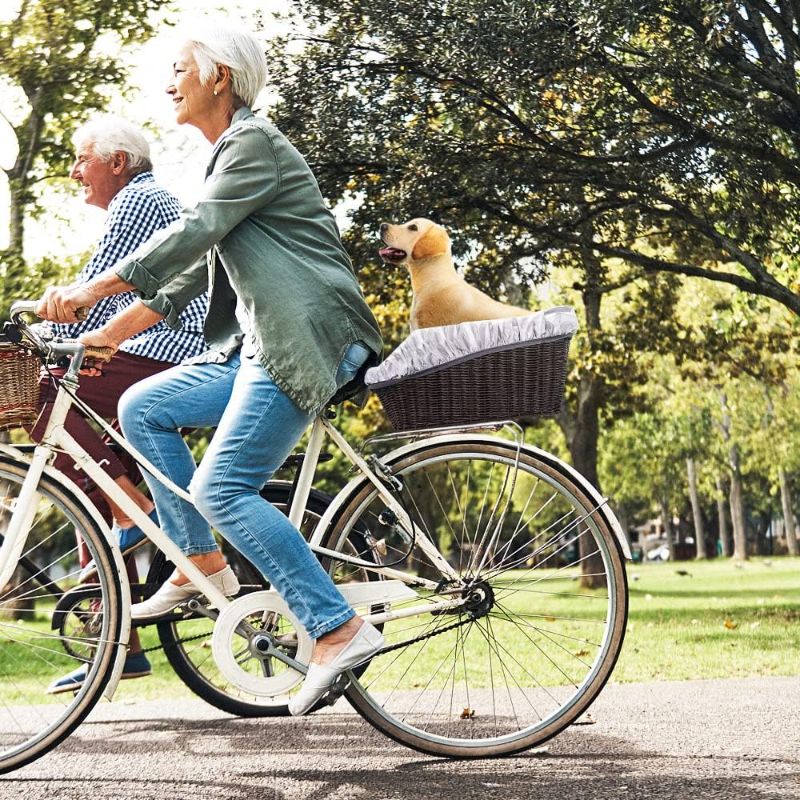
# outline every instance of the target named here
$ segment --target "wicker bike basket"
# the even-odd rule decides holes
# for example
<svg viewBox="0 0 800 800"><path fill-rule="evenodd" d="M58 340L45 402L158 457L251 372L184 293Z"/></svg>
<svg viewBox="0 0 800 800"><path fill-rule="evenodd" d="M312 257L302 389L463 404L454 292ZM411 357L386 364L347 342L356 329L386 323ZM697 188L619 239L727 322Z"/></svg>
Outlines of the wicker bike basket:
<svg viewBox="0 0 800 800"><path fill-rule="evenodd" d="M22 346L0 337L0 429L14 428L34 421L38 418L39 382L41 363L38 357Z"/></svg>
<svg viewBox="0 0 800 800"><path fill-rule="evenodd" d="M396 380L373 384L370 388L379 396L389 421L396 430L405 430L513 419L524 421L558 414L562 406L567 366L567 355L572 334L526 341L482 351Z"/></svg>

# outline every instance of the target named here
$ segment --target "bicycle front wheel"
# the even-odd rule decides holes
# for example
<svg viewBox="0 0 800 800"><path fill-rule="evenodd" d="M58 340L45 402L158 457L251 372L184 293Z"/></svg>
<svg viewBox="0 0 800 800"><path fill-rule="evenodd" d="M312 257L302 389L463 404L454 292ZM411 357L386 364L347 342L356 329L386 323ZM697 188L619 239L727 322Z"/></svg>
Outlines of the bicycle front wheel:
<svg viewBox="0 0 800 800"><path fill-rule="evenodd" d="M559 461L545 453L500 439L466 438L453 442L421 444L389 465L403 486L395 495L413 521L413 531L403 530L370 483L354 491L328 535L326 546L343 551L354 528L370 531L370 541L379 541L384 564L402 562L399 567L439 584L415 600L391 606L398 617L412 605L422 608L413 616L388 620L382 629L388 645L351 684L347 697L359 713L389 737L426 753L459 757L481 757L511 754L540 744L579 718L608 679L621 648L627 615L627 590L623 559L605 513ZM424 532L459 575L447 581L418 544Z"/></svg>
<svg viewBox="0 0 800 800"><path fill-rule="evenodd" d="M95 705L108 681L117 651L121 626L120 600L122 587L112 560L111 550L98 525L86 510L67 490L45 475L39 484L35 517L14 577L8 585L0 588L0 773L11 771L47 753L73 731ZM6 533L27 469L27 464L5 460L0 463L0 537ZM79 586L78 535L98 568L92 585ZM83 673L83 679L56 693L58 681L77 669Z"/></svg>

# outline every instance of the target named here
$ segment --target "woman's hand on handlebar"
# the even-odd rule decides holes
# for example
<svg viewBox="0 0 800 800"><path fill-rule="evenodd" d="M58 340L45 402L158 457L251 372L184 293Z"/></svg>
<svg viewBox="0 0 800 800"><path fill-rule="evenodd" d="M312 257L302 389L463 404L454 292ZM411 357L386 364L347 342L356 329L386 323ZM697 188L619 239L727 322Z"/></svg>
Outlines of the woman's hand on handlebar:
<svg viewBox="0 0 800 800"><path fill-rule="evenodd" d="M79 321L77 310L81 308L90 308L95 304L96 299L92 292L84 286L67 286L65 287L49 287L37 303L35 313L43 319L60 323L73 323Z"/></svg>

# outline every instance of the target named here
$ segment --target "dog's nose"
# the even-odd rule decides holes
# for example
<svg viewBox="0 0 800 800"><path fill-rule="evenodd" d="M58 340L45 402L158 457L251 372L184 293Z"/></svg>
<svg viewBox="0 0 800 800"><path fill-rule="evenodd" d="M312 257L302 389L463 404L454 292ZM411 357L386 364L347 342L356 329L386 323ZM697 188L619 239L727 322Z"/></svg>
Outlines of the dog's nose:
<svg viewBox="0 0 800 800"><path fill-rule="evenodd" d="M388 230L389 224L385 222L384 222L380 224L380 233L383 235Z"/></svg>

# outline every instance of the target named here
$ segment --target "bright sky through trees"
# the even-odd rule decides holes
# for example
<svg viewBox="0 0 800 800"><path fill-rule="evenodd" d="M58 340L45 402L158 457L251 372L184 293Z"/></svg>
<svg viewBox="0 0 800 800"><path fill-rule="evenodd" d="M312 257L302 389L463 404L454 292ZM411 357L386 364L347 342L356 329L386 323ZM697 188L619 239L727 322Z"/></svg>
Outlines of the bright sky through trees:
<svg viewBox="0 0 800 800"><path fill-rule="evenodd" d="M129 98L117 97L112 99L109 111L148 126L157 177L185 202L190 203L201 185L210 146L194 128L178 128L175 124L171 105L164 91L168 82L176 44L175 22L181 25L202 22L203 16L226 19L252 28L255 13L261 12L265 27L264 38L277 23L271 22L273 13L285 13L290 5L284 0L232 0L228 3L211 0L176 0L173 11L166 16L163 32L144 45L120 54L120 58L130 65L132 94ZM27 222L26 255L31 260L46 255L60 256L79 253L91 247L98 237L105 218L105 212L85 205L68 180L62 186L48 186L44 193L48 211L41 220ZM5 117L14 120L22 111L18 94L0 81L0 165L12 165L16 154L16 143ZM6 246L7 189L4 175L0 174L0 249ZM11 20L17 12L19 0L0 2L0 20Z"/></svg>

